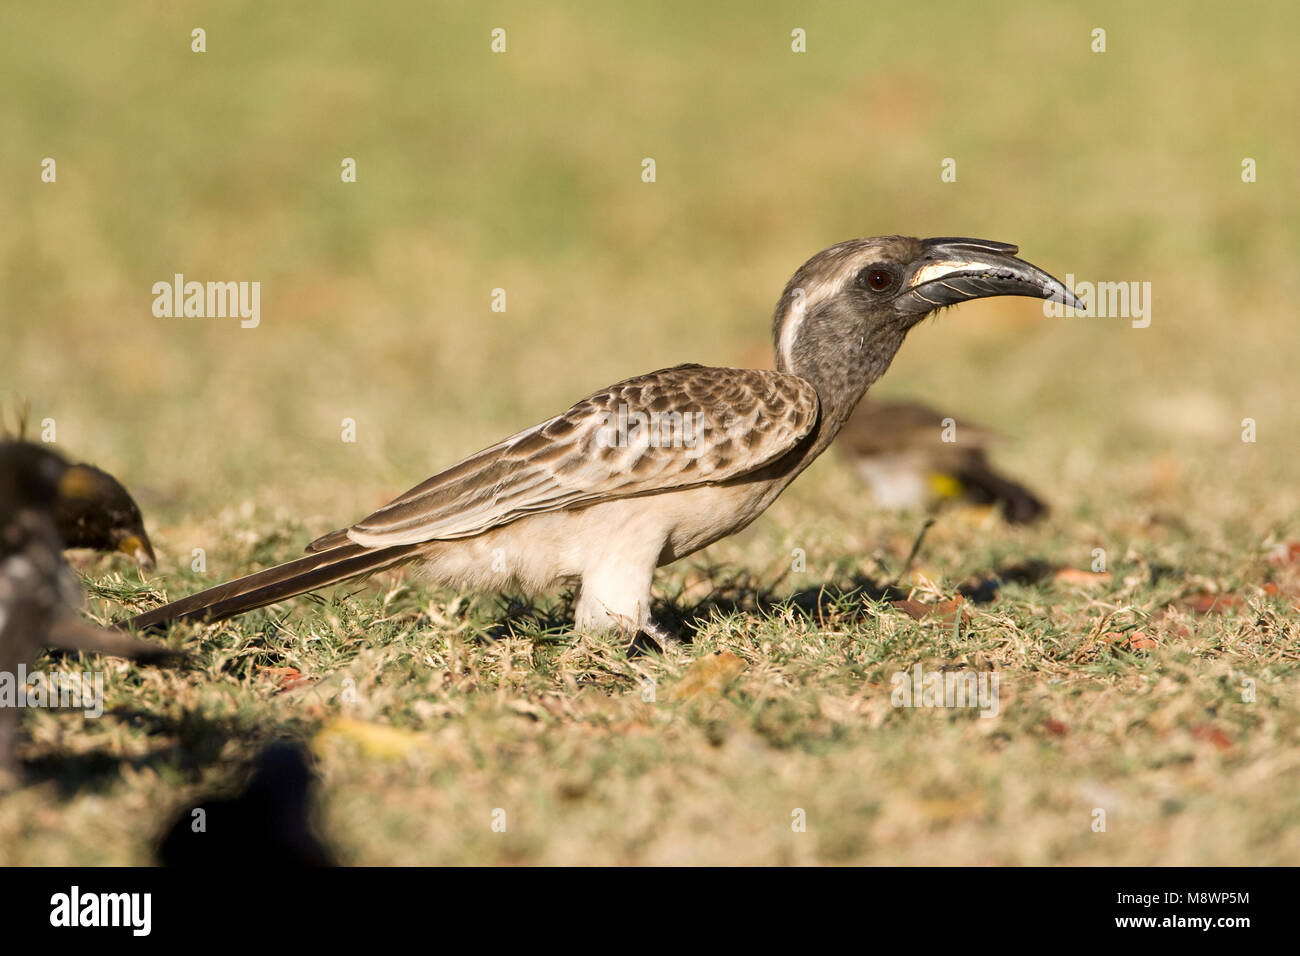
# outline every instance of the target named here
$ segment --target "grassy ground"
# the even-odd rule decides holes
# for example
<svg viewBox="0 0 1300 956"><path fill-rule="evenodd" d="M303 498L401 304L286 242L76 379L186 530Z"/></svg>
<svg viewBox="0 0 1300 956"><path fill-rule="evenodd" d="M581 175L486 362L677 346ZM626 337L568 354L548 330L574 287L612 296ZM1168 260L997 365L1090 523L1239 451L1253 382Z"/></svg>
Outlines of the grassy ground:
<svg viewBox="0 0 1300 956"><path fill-rule="evenodd" d="M1049 319L1028 299L973 302L917 329L877 393L920 397L1007 433L999 459L1051 498L1053 517L1027 531L969 511L942 513L903 582L915 602L965 601L916 619L874 589L900 571L924 517L878 513L833 455L816 465L750 530L660 574L655 597L694 643L667 658L568 633L566 600L452 594L400 576L170 637L196 650L196 670L160 673L106 660L106 717L32 712L23 756L34 783L0 802L0 863L144 863L165 816L193 796L235 786L242 761L278 734L310 739L321 763L321 825L345 861L361 863L1300 863L1299 558L1297 367L1300 135L1289 117L1300 92L1292 45L1300 13L1282 4L933 5L882 13L858 4L622 7L388 4L364 15L341 2L296 9L224 2L156 10L63 4L9 5L0 17L10 92L0 106L0 389L56 423L58 448L117 472L143 504L162 566L147 581L115 558L84 562L92 613L104 619L295 555L309 538L358 517L438 469L616 379L680 361L768 365L767 316L787 276L812 252L848 236L896 232L1016 240L1030 261L1078 279L1152 282L1153 320ZM153 317L151 286L174 275L262 282L262 325ZM915 666L996 672L999 712L891 707L891 675ZM507 53L488 52L492 27L507 29ZM342 158L357 159L358 183L340 183ZM807 29L808 53L790 52L792 28ZM1258 160L1258 182L1241 182L1242 157ZM42 158L57 160L57 183L40 182ZM195 26L207 29L207 53L189 51ZM1089 51L1093 28L1107 30L1107 53ZM341 419L357 421L357 442L340 442ZM944 157L957 160L957 182L939 180ZM641 182L643 158L657 160L657 182ZM1242 418L1257 422L1257 442L1241 441Z"/></svg>

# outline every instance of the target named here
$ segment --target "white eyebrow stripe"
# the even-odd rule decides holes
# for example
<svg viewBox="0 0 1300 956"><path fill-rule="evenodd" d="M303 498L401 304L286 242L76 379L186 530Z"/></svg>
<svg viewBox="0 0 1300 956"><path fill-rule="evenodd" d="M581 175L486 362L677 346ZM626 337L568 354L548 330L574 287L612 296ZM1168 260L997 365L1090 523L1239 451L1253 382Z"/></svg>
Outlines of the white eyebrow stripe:
<svg viewBox="0 0 1300 956"><path fill-rule="evenodd" d="M779 344L779 350L787 369L792 367L793 357L793 348L804 320L825 302L838 296L846 285L857 274L861 267L860 256L847 261L832 278L815 283L811 288L803 288L804 294L801 298L792 296L791 303L782 326Z"/></svg>
<svg viewBox="0 0 1300 956"><path fill-rule="evenodd" d="M908 284L912 288L924 283L938 279L958 271L973 270L993 270L997 268L993 264L976 260L945 260L929 264L916 271Z"/></svg>
<svg viewBox="0 0 1300 956"><path fill-rule="evenodd" d="M806 305L801 307L797 315L788 317L782 327L779 348L786 369L791 369L793 365L793 346L801 326L807 314Z"/></svg>

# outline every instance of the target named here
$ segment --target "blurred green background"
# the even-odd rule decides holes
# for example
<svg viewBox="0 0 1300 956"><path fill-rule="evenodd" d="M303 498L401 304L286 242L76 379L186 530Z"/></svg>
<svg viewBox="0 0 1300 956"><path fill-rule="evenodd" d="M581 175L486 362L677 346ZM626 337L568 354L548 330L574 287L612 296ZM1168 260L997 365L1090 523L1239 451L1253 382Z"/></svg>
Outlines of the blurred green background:
<svg viewBox="0 0 1300 956"><path fill-rule="evenodd" d="M243 500L309 510L323 528L352 519L443 466L620 378L682 362L770 364L769 313L786 279L807 256L840 239L870 234L967 235L1020 243L1023 256L1060 276L1153 283L1153 324L1138 331L1122 319L1046 319L1032 300L1001 299L964 306L918 328L876 393L920 397L1008 432L1015 466L1068 503L1164 488L1172 469L1189 506L1293 514L1300 336L1296 333L1300 75L1294 54L1300 9L1283 3L779 4L221 3L183 5L8 4L0 18L6 93L0 106L0 391L31 400L33 418L55 418L61 447L119 472L164 527ZM234 319L155 319L151 286L180 272L190 279L261 281L262 326L244 331ZM1258 421L1258 444L1239 441L1243 417ZM340 182L342 158L357 159L358 183ZM57 184L41 183L41 159L57 159ZM357 444L340 442L342 418L358 421ZM1240 181L1245 156L1258 160L1258 183ZM207 30L207 53L191 53L192 28ZM507 53L489 51L494 27L507 30ZM492 289L507 290L508 312L490 311ZM657 182L641 182L642 158L657 160ZM1107 30L1107 52L1090 52L1094 27ZM807 30L807 53L791 52L793 28ZM957 160L957 182L940 181L943 158Z"/></svg>

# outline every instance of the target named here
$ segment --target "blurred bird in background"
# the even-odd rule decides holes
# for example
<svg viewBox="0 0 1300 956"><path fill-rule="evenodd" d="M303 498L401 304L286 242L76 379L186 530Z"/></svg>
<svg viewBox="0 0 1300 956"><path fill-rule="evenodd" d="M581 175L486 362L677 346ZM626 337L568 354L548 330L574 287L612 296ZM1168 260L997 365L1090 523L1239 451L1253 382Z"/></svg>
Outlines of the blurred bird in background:
<svg viewBox="0 0 1300 956"><path fill-rule="evenodd" d="M62 557L64 543L55 514L60 498L70 497L82 502L77 490L64 488L70 477L75 485L84 475L71 469L63 459L43 446L20 441L0 441L0 681L9 682L8 692L0 700L0 779L11 775L14 768L13 753L21 711L10 698L15 692L21 669L29 667L42 647L107 654L152 663L170 662L182 656L168 648L138 640L120 632L99 627L79 617L76 612L83 598L78 578ZM112 527L115 521L91 507L83 510L93 527Z"/></svg>
<svg viewBox="0 0 1300 956"><path fill-rule="evenodd" d="M1040 497L1024 485L994 469L988 459L988 448L1001 436L982 425L959 420L919 402L873 400L866 397L851 416L837 439L837 451L869 486L875 501L881 508L899 510L940 507L944 502L960 500L975 505L999 507L1006 520L1017 525L1032 522L1046 515L1048 508Z"/></svg>

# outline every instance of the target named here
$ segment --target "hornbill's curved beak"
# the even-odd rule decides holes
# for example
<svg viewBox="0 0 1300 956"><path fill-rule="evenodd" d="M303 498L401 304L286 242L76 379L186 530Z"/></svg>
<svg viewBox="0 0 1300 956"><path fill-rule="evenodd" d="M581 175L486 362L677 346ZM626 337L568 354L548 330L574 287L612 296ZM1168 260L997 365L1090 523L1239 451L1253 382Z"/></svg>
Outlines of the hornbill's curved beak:
<svg viewBox="0 0 1300 956"><path fill-rule="evenodd" d="M943 237L923 240L924 252L905 281L905 289L895 300L895 308L902 313L911 315L927 313L941 307L983 297L1010 295L1019 295L1056 301L1082 311L1086 308L1062 282L1032 264L1015 257L1018 246L989 240Z"/></svg>

